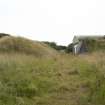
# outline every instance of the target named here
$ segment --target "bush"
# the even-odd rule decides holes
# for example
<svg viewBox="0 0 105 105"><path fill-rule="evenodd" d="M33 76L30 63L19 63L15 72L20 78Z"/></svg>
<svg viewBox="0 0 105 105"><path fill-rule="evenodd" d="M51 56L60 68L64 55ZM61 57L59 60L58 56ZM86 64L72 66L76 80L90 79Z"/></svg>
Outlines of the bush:
<svg viewBox="0 0 105 105"><path fill-rule="evenodd" d="M67 54L68 53L73 52L73 44L69 44L67 48L66 49Z"/></svg>
<svg viewBox="0 0 105 105"><path fill-rule="evenodd" d="M55 49L59 51L64 50L65 51L67 47L66 46L58 45L54 42L43 42L46 44Z"/></svg>

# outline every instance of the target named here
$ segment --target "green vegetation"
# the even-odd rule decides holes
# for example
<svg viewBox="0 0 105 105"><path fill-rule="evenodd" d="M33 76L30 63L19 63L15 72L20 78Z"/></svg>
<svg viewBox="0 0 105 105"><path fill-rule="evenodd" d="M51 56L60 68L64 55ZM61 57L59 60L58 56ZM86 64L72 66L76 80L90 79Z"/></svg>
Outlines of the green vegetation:
<svg viewBox="0 0 105 105"><path fill-rule="evenodd" d="M65 51L67 53L72 53L73 51L73 44L72 43L68 45Z"/></svg>
<svg viewBox="0 0 105 105"><path fill-rule="evenodd" d="M58 45L54 42L43 42L54 49L59 50L57 51L62 51L63 50L64 51L68 48L66 46Z"/></svg>
<svg viewBox="0 0 105 105"><path fill-rule="evenodd" d="M70 44L67 46L58 45L54 42L43 42L52 48L58 51L68 53L72 53L73 51L73 44Z"/></svg>
<svg viewBox="0 0 105 105"><path fill-rule="evenodd" d="M9 34L1 33L0 34L0 38L2 38L6 36L11 36Z"/></svg>
<svg viewBox="0 0 105 105"><path fill-rule="evenodd" d="M49 47L45 44L38 42L31 41L27 39L18 37L10 37L6 36L6 37L0 39L0 105L104 105L105 103L105 54L101 52L96 52L89 54L85 55L81 55L75 56L71 54L61 54Z"/></svg>
<svg viewBox="0 0 105 105"><path fill-rule="evenodd" d="M92 38L94 39L91 39L87 38L83 40L83 42L87 47L88 52L101 51L105 51L105 39L104 38L96 39Z"/></svg>

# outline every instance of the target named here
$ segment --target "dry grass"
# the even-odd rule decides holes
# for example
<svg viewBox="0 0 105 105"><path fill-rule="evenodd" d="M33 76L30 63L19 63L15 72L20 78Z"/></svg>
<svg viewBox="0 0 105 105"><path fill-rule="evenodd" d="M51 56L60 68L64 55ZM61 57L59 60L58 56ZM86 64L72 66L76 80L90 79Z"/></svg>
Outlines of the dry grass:
<svg viewBox="0 0 105 105"><path fill-rule="evenodd" d="M8 37L3 38L5 39L0 40L0 105L104 105L105 103L104 98L105 100L105 58L105 54L101 52L93 53L85 55L79 55L75 56L70 54L59 54L55 51L44 45L38 42L36 43L25 39L17 38L16 39ZM30 50L29 52L27 51Z"/></svg>
<svg viewBox="0 0 105 105"><path fill-rule="evenodd" d="M20 105L85 105L104 105L102 100L99 100L101 96L101 99L105 98L104 96L102 97L98 92L103 93L99 91L102 90L104 93L104 91L101 85L103 85L104 79L101 77L103 77L103 73L105 73L105 69L104 62L105 60L100 62L100 59L97 59L100 55L96 54L84 55L77 56L69 55L63 55L63 54L53 58L37 57L33 55L21 54L17 53L7 54L8 53L2 54L1 52L0 57L0 105L19 105L20 102ZM96 57L97 63L92 63L89 59L95 58ZM103 81L100 86L98 86L99 89L97 90L97 85L99 81ZM97 96L96 98L93 96ZM105 57L104 54L103 57ZM90 96L91 93L91 98Z"/></svg>
<svg viewBox="0 0 105 105"><path fill-rule="evenodd" d="M25 38L20 37L16 37L9 36L5 37L4 37L0 39L0 52L15 53L13 52L17 53L21 52L19 53L31 54L37 56L44 56L48 57L49 55L49 57L54 56L56 56L57 52L53 49L47 46L46 44L36 41L29 40Z"/></svg>

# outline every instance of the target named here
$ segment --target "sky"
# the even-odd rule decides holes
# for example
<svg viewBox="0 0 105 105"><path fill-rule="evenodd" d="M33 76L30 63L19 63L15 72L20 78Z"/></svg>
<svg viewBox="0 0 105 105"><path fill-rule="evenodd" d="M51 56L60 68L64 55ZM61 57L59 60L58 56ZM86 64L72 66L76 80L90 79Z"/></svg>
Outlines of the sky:
<svg viewBox="0 0 105 105"><path fill-rule="evenodd" d="M42 41L52 41L62 45L67 45L72 42L74 35L105 35L105 0L0 0L0 32L7 33L17 36L22 36L30 39Z"/></svg>

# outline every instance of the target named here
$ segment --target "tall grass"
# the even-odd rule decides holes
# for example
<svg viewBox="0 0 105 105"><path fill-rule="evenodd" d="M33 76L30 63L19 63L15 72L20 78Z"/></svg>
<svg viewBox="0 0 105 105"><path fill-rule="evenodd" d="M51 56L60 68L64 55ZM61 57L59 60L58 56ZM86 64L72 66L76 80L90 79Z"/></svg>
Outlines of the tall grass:
<svg viewBox="0 0 105 105"><path fill-rule="evenodd" d="M85 55L76 55L76 56L69 54L59 54L55 51L42 44L38 44L28 40L19 38L15 39L14 36L12 39L8 37L6 37L0 40L0 105L104 105L105 103L105 54L101 52L97 52Z"/></svg>
<svg viewBox="0 0 105 105"><path fill-rule="evenodd" d="M53 89L55 84L56 84L54 77L53 79L52 77L54 73L53 71L54 67L53 65L55 64L54 61L55 60L47 59L45 60L41 58L38 58L32 55L18 54L0 54L0 103L1 101L0 105L6 104L7 105L18 105L18 98L21 99L24 104L21 105L27 105L27 101L29 101L27 100L34 101L34 97L43 97L47 94ZM34 103L36 102L32 102ZM28 105L30 105L29 103Z"/></svg>
<svg viewBox="0 0 105 105"><path fill-rule="evenodd" d="M63 104L70 105L104 105L105 101L104 102L105 96L105 80L104 76L105 70L105 62L104 58L105 58L104 54L96 54L75 56L71 55L59 55L59 57L53 58L37 57L33 56L35 55L19 54L15 53L9 54L4 53L3 55L1 52L0 57L0 105L54 105L52 104L59 105L65 105ZM90 62L90 58L94 58L98 61L92 60ZM104 57L102 58L104 59L100 59L100 56Z"/></svg>

